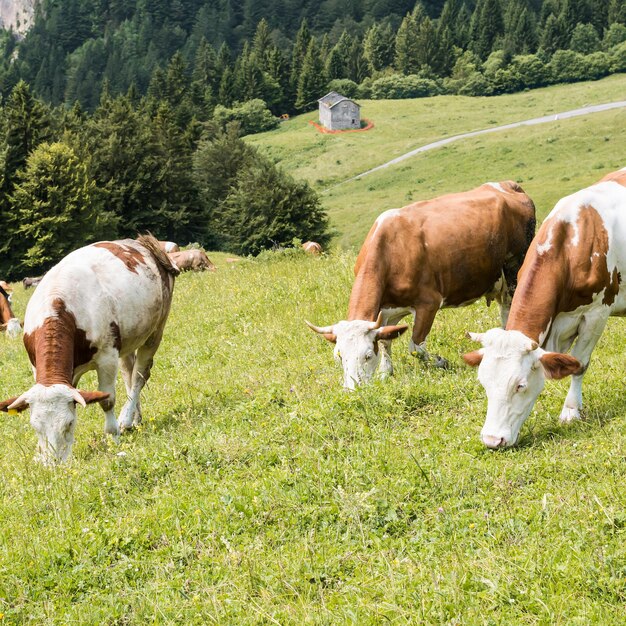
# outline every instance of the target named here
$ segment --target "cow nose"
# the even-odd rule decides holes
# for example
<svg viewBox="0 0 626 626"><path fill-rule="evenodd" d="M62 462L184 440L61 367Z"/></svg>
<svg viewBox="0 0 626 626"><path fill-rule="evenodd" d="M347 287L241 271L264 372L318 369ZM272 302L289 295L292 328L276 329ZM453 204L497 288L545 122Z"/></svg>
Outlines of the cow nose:
<svg viewBox="0 0 626 626"><path fill-rule="evenodd" d="M484 444L488 447L492 449L496 449L498 448L505 447L507 442L504 437L496 437L488 435L483 435L482 439Z"/></svg>

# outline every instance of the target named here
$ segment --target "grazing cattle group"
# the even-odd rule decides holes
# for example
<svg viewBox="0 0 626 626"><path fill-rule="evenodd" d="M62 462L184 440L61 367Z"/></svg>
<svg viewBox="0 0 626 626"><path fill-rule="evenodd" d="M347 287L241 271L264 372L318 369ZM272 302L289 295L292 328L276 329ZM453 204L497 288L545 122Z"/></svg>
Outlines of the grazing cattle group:
<svg viewBox="0 0 626 626"><path fill-rule="evenodd" d="M463 356L466 363L478 368L478 377L487 394L488 408L481 439L490 449L513 446L547 378L573 377L560 417L564 423L579 418L582 407L582 380L593 350L610 315L626 316L626 289L621 288L626 267L626 168L603 178L600 182L560 200L535 234L535 208L531 199L515 181L487 183L468 192L446 195L382 213L373 224L358 255L346 319L325 327L306 324L333 344L335 357L343 366L343 386L350 391L371 379L378 370L382 377L392 375L391 342L409 328L401 319L413 315L409 352L434 366L447 366L443 358L428 353L425 342L439 309L464 306L484 297L499 304L502 327L469 335L482 347ZM160 242L148 234L135 240L102 241L72 252L40 279L24 279L24 286L41 281L27 305L24 323L24 341L36 383L21 395L0 402L0 410L11 413L30 409L30 421L38 436L38 457L45 462L65 461L71 453L76 422L76 406L99 402L105 414L105 432L114 436L141 423L140 393L148 379L170 309L175 278L182 270L212 270L216 268L201 249L180 250L174 242ZM14 337L22 328L10 309L10 286L0 282L0 325ZM115 383L119 366L128 396L117 420L115 414ZM78 390L80 377L91 369L98 373L98 391ZM306 241L302 250L318 256L322 251L318 243Z"/></svg>

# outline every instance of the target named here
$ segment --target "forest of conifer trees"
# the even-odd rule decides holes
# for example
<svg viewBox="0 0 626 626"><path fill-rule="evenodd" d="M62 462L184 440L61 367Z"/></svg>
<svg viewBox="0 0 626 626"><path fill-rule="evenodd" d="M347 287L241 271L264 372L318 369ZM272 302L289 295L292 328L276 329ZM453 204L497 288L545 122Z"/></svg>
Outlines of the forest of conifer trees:
<svg viewBox="0 0 626 626"><path fill-rule="evenodd" d="M246 254L289 242L295 237L328 240L328 223L314 192L305 184L294 181L242 142L239 136L274 128L279 114L304 112L317 106L317 99L332 88L356 98L411 98L440 94L491 95L556 83L599 78L610 73L626 71L626 1L620 0L435 0L412 2L384 0L210 0L45 0L40 4L32 27L21 41L5 30L0 38L0 89L3 104L0 114L0 218L4 232L0 271L5 278L42 271L76 245L104 236L134 236L137 231L151 230L158 236ZM268 203L277 197L290 199L280 203L284 217L269 212Z"/></svg>

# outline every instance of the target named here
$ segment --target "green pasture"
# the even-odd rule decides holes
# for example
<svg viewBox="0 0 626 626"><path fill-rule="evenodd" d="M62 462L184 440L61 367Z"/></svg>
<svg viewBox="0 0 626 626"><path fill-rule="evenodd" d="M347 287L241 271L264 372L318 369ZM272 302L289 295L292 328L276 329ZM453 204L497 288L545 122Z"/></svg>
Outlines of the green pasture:
<svg viewBox="0 0 626 626"><path fill-rule="evenodd" d="M626 414L623 321L612 321L600 342L585 384L586 420L565 428L556 421L567 389L565 383L548 383L515 449L495 453L484 448L478 438L487 404L474 372L461 365L459 354L473 347L464 336L465 330L482 330L497 324L497 310L480 305L439 313L429 347L452 362L450 371L430 369L408 355L406 336L395 342L396 377L346 395L329 344L306 329L303 319L329 324L345 315L355 253L336 253L317 259L294 250L227 265L223 255L210 255L219 269L214 273L186 274L178 278L172 312L143 401L145 424L116 444L103 436L103 415L97 406L80 411L73 460L66 466L48 469L32 462L36 439L26 416L5 416L0 423L0 611L6 624L598 624L626 622ZM32 383L22 342L0 337L1 392L5 396L20 393ZM22 317L29 293L16 286L15 312ZM83 388L95 387L92 374L83 379Z"/></svg>
<svg viewBox="0 0 626 626"><path fill-rule="evenodd" d="M606 172L626 166L626 109L596 114L529 127L525 127L462 140L445 147L427 152L358 180L336 186L347 179L437 139L600 103L622 100L626 97L626 75L620 74L599 81L557 86L514 94L488 98L446 96L424 99L392 101L363 101L362 114L375 122L376 127L369 132L322 135L307 123L316 117L316 112L297 117L282 125L279 130L247 138L296 177L306 178L321 194L322 203L328 211L340 245L345 248L359 247L375 217L384 210L450 192L470 189L484 182L511 179L519 181L536 203L539 218L543 218L559 198L596 181Z"/></svg>

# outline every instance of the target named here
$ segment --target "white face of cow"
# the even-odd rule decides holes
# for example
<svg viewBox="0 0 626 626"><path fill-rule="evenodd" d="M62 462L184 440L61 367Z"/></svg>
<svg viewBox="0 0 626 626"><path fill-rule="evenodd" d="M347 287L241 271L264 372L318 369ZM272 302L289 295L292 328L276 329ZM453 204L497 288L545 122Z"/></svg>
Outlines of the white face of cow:
<svg viewBox="0 0 626 626"><path fill-rule="evenodd" d="M336 360L342 364L344 375L344 389L354 390L357 385L369 381L375 373L380 362L380 353L378 341L394 339L407 330L407 325L389 326L381 327L380 317L376 323L362 320L342 321L329 327L320 328L306 322L314 331L320 333L328 340L335 343L334 355Z"/></svg>
<svg viewBox="0 0 626 626"><path fill-rule="evenodd" d="M478 379L486 391L488 402L487 417L481 433L481 438L485 445L491 448L511 447L517 442L521 427L529 415L536 400L543 388L546 378L562 378L570 374L580 373L582 369L581 363L569 355L543 351L534 341L517 331L507 331L495 328L483 334L470 334L471 338L483 344L483 348L475 352L464 355L465 362L474 366L478 365Z"/></svg>
<svg viewBox="0 0 626 626"><path fill-rule="evenodd" d="M70 454L74 440L74 433L76 421L76 401L85 407L85 401L77 390L62 384L56 384L49 386L35 384L31 389L17 399L8 407L9 412L12 409L23 410L30 407L30 423L37 433L38 441L38 453L36 458L46 464L66 461Z"/></svg>

